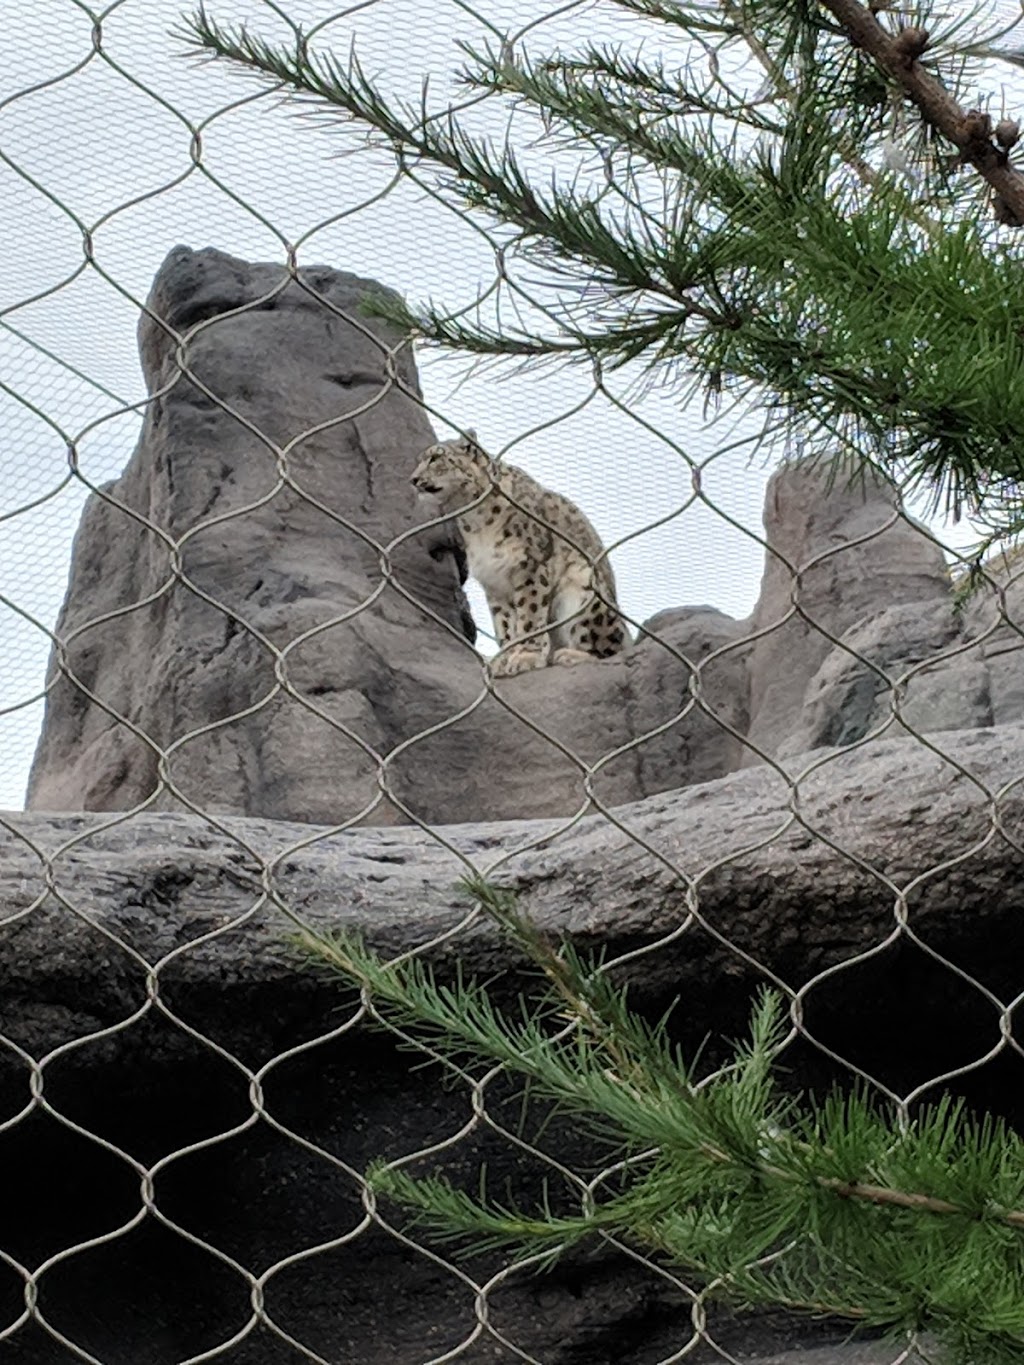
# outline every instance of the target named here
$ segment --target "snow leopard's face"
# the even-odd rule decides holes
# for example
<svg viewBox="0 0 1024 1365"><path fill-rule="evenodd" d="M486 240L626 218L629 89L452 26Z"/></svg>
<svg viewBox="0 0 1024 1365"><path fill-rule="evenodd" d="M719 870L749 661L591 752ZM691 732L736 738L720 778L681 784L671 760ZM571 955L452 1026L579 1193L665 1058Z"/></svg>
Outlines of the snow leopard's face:
<svg viewBox="0 0 1024 1365"><path fill-rule="evenodd" d="M470 501L492 487L494 480L490 471L491 460L475 440L474 433L469 432L467 436L433 445L425 450L411 477L411 482L421 492L438 497L443 505Z"/></svg>

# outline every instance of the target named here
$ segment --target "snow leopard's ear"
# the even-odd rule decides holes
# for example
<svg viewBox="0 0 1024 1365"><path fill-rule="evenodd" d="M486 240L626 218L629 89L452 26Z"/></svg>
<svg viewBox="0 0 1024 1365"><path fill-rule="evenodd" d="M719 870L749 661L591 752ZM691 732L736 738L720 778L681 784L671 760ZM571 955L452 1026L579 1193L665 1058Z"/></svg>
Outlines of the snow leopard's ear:
<svg viewBox="0 0 1024 1365"><path fill-rule="evenodd" d="M472 428L467 428L459 443L461 449L473 458L483 460L487 458L477 438L476 430Z"/></svg>

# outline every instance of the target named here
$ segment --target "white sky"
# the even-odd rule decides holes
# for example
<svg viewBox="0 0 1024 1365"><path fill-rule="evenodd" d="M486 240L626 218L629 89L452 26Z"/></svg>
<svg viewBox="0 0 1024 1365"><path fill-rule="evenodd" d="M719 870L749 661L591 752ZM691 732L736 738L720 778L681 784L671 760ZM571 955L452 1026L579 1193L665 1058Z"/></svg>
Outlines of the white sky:
<svg viewBox="0 0 1024 1365"><path fill-rule="evenodd" d="M127 409L145 396L136 350L137 306L170 247L211 245L249 259L281 260L283 238L301 242L299 258L373 276L416 300L470 303L495 278L494 256L479 232L404 182L375 203L391 172L382 155L334 155L358 145L358 136L297 119L257 86L219 69L191 65L170 33L187 0L120 0L105 11L101 57L92 51L92 17L77 0L0 0L0 172L0 379L16 396L0 393L0 593L20 610L0 605L0 808L19 808L43 708L38 700L50 644L44 630L56 620L85 489L67 478L65 434L77 440L83 473L95 484L117 476L135 444L140 418ZM608 543L639 533L613 554L623 608L638 621L667 606L707 602L744 617L755 600L762 565L761 510L767 470L738 451L715 460L704 475L704 490L726 517L696 505L663 526L647 530L687 500L690 471L676 452L597 395L582 371L501 378L494 369L467 378L464 361L420 357L426 399L455 424L473 426L495 452L516 441L509 458L579 502ZM453 39L483 36L483 25L460 0L375 0L348 15L338 0L277 0L277 8L304 25L328 21L318 40L344 52L354 36L361 61L391 91L414 97L422 75L431 73L438 95L459 59ZM608 6L591 0L477 0L476 11L504 30L543 19L526 44L536 52L571 46L583 35L626 38L636 31ZM708 459L725 440L723 429L703 430L700 409L685 411L667 394L653 394L633 409L697 459ZM217 19L250 21L271 39L287 32L265 0L209 0ZM203 170L192 165L187 121L203 122ZM97 265L83 263L82 225L91 231ZM1019 16L1018 0L996 0L994 12ZM473 605L481 626L489 619L478 592Z"/></svg>

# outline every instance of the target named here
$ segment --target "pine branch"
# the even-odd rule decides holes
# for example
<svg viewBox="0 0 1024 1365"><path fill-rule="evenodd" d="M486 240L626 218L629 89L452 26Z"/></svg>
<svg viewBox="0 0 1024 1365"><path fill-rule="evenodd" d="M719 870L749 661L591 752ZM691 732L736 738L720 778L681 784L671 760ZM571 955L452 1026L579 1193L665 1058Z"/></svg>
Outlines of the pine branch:
<svg viewBox="0 0 1024 1365"><path fill-rule="evenodd" d="M687 83L683 72L669 77L661 60L648 67L617 49L590 47L579 57L558 56L546 59L540 68L566 82L585 83L592 88L599 81L609 93L629 91L629 101L620 100L618 106L635 114L658 116L676 116L682 113L698 113L743 124L753 132L781 136L785 129L782 121L766 112L768 97L752 98L730 90L719 73L714 84L727 91L728 99L714 99L705 91Z"/></svg>
<svg viewBox="0 0 1024 1365"><path fill-rule="evenodd" d="M366 1176L376 1193L396 1201L430 1235L476 1251L499 1249L550 1261L593 1234L612 1234L717 1283L743 1301L836 1315L901 1332L927 1330L973 1359L1007 1365L1024 1357L1024 1143L997 1121L974 1122L950 1099L919 1112L910 1128L898 1132L861 1095L832 1096L820 1103L777 1095L771 1069L785 1032L778 997L766 992L755 1009L748 1042L738 1047L732 1065L698 1086L660 1024L652 1028L633 1014L599 969L582 961L568 945L556 945L520 915L513 894L477 880L467 886L479 905L542 971L550 991L513 1021L495 1009L481 990L460 977L444 987L415 959L388 966L353 938L305 939L305 949L366 991L382 1015L459 1067L474 1057L529 1078L532 1095L548 1097L574 1113L625 1161L617 1189L604 1191L583 1214L553 1210L547 1195L533 1211L469 1195L438 1175L420 1178L378 1161Z"/></svg>
<svg viewBox="0 0 1024 1365"><path fill-rule="evenodd" d="M686 36L701 35L725 39L742 36L742 29L732 16L735 12L733 5L723 6L717 3L706 3L702 0L612 0L620 8L641 16L656 19L682 30ZM723 20L722 8L730 16Z"/></svg>
<svg viewBox="0 0 1024 1365"><path fill-rule="evenodd" d="M1024 226L1024 174L1010 164L1007 147L994 140L991 117L977 110L965 111L939 79L926 70L919 60L928 47L929 34L923 29L907 26L890 36L871 9L856 0L819 0L822 5L834 15L855 46L867 52L890 79L898 83L929 125L959 149L963 162L973 165L993 189L999 221L1012 226Z"/></svg>
<svg viewBox="0 0 1024 1365"><path fill-rule="evenodd" d="M700 183L708 201L723 211L735 210L748 197L750 182L729 159L712 155L720 149L708 140L702 148L698 140L677 135L669 119L669 110L662 110L660 118L647 117L598 85L586 81L566 66L552 63L535 66L525 59L513 64L492 47L475 49L466 45L463 50L476 62L476 68L465 73L465 80L474 88L521 97L551 118L563 121L589 143L600 138L615 148L625 148L658 169L677 171L689 180ZM676 108L670 112L675 118L700 102L682 86L675 90Z"/></svg>
<svg viewBox="0 0 1024 1365"><path fill-rule="evenodd" d="M582 170L538 189L508 141L500 149L463 131L449 109L429 109L426 84L418 107L387 100L351 55L347 61L311 52L300 33L292 49L276 50L245 29L219 26L201 9L188 24L198 48L287 86L299 100L358 121L417 180L436 175L432 192L461 212L483 212L504 229L501 290L513 286L526 265L550 296L537 329L515 332L440 306L367 305L422 338L478 356L641 365L646 376L671 379L687 398L699 388L757 399L771 430L799 427L810 456L880 464L906 489L924 485L937 505L988 519L995 535L1024 525L1024 266L980 227L969 205L970 186L957 189L935 157L912 168L920 180L910 185L870 166L895 110L919 110L921 141L945 136L994 188L999 220L1016 221L1024 181L1007 156L1016 131L1006 119L995 131L919 60L933 49L916 28L892 35L856 0L613 0L623 10L664 21L690 40L710 73L702 86L693 61L674 80L664 67L586 47L579 62L557 55L538 61L508 47L463 48L472 63L460 78L475 90L538 113L555 147L599 151L608 179L590 190ZM766 92L717 101L721 51L732 43L754 54L769 78ZM960 19L933 43L949 76L949 53L972 53L985 41L955 37Z"/></svg>
<svg viewBox="0 0 1024 1365"><path fill-rule="evenodd" d="M533 187L510 146L496 153L485 139L468 137L450 118L431 116L426 107L426 88L419 112L398 102L388 106L365 74L353 53L346 66L329 54L310 56L300 35L293 50L275 48L241 26L234 29L217 24L202 7L187 20L187 35L206 54L214 53L253 73L287 84L297 95L345 112L367 124L403 157L437 166L452 175L467 206L486 211L518 229L522 240L535 241L541 249L587 265L593 282L612 290L664 294L680 302L658 273L645 245L625 227L604 216L594 195L578 195L563 186L544 196Z"/></svg>

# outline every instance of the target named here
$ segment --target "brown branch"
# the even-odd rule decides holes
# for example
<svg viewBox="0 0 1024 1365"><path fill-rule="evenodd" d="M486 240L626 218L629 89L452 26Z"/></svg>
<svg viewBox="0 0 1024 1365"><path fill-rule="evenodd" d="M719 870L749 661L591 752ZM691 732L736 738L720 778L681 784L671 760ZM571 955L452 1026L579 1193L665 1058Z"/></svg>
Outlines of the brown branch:
<svg viewBox="0 0 1024 1365"><path fill-rule="evenodd" d="M806 1180L840 1197L863 1201L878 1205L972 1218L979 1216L976 1212L962 1205L932 1195L856 1180L850 1180L811 1173L809 1177L768 1162L757 1162L755 1168L761 1175L789 1184L800 1184ZM1018 1229L1024 1229L1024 1210L993 1207L986 1211L985 1217L991 1221ZM727 1165L739 1165L735 1155L707 1143L700 1143L699 1149L705 1158ZM813 1150L807 1142L797 1142L797 1146L807 1153Z"/></svg>
<svg viewBox="0 0 1024 1365"><path fill-rule="evenodd" d="M772 83L779 97L795 106L796 89L786 76L784 70L772 57L769 51L758 38L744 18L740 8L728 0L724 7L728 17L742 32L744 40ZM865 185L876 189L882 178L878 172L861 156L852 138L844 136L837 145L838 153ZM929 217L919 206L908 206L907 214L934 238L941 232L941 225Z"/></svg>
<svg viewBox="0 0 1024 1365"><path fill-rule="evenodd" d="M972 1217L972 1211L960 1205L929 1195L861 1182L848 1182L828 1177L815 1177L818 1184L842 1196L860 1199L880 1205L887 1205L942 1214L956 1214L967 1217ZM1018 1228L1024 1227L1024 1210L993 1210L987 1215L994 1221Z"/></svg>
<svg viewBox="0 0 1024 1365"><path fill-rule="evenodd" d="M883 28L873 12L858 0L820 0L845 31L852 44L866 52L888 76L899 84L927 122L960 150L962 161L974 166L992 188L997 221L1016 226L1024 225L1024 175L1010 164L1007 149L993 141L991 121L987 115L975 110L965 112L939 79L923 68L917 59L927 46L927 36L921 29L907 28L894 35Z"/></svg>

